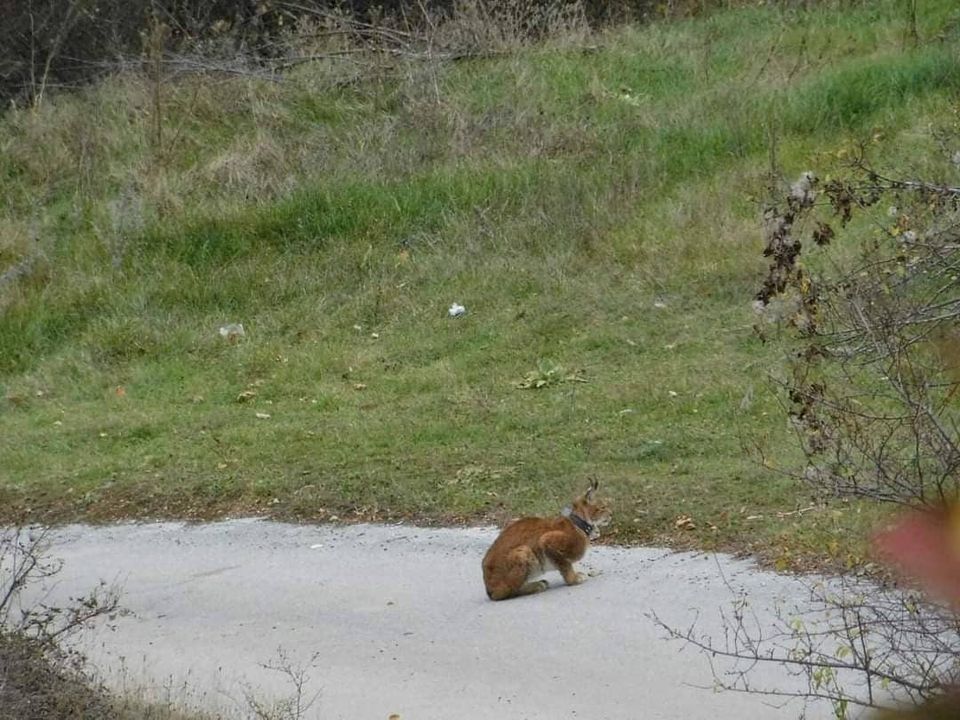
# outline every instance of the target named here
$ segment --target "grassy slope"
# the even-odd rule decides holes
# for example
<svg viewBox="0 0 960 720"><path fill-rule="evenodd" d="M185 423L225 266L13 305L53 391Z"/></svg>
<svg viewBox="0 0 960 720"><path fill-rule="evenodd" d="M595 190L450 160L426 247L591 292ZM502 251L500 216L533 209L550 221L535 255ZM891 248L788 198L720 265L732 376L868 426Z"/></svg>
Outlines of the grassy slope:
<svg viewBox="0 0 960 720"><path fill-rule="evenodd" d="M752 547L788 566L814 554L855 561L860 547L846 542L877 515L874 509L840 503L802 515L776 516L810 504L804 492L745 454L742 446L763 443L783 467L796 460L765 375L776 370L784 348L754 339L749 303L762 269L756 206L768 164L768 127L777 128L779 160L788 174L827 165L846 144L878 133L909 149L929 124L950 121L960 84L956 36L904 50L902 14L891 1L865 9L785 15L770 9L742 9L695 21L609 32L591 53L560 43L490 60L402 67L399 73L370 72L365 82L335 86L339 66L301 68L280 85L250 80L186 81L164 87L166 135L162 151L152 141L150 91L139 78L118 77L80 95L57 98L36 112L8 112L0 121L0 269L30 255L40 256L29 279L0 288L0 389L0 515L55 519L167 516L206 517L250 511L305 518L402 516L444 521L553 511L588 474L600 478L618 506L616 534L621 541ZM521 390L515 384L547 361L587 379ZM930 39L949 25L951 1L926 4L920 35ZM248 337L234 346L220 341L218 326L243 321ZM467 305L467 316L451 321L445 310L453 300ZM677 529L678 516L692 516L696 530Z"/></svg>

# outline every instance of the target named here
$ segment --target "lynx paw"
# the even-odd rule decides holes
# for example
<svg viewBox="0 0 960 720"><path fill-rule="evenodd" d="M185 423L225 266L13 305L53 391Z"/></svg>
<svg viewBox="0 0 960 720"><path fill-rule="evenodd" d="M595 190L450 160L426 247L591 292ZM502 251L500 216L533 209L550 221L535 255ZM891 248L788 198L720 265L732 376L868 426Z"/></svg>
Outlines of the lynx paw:
<svg viewBox="0 0 960 720"><path fill-rule="evenodd" d="M582 573L576 571L568 583L570 585L577 585L581 584L587 580L587 576Z"/></svg>

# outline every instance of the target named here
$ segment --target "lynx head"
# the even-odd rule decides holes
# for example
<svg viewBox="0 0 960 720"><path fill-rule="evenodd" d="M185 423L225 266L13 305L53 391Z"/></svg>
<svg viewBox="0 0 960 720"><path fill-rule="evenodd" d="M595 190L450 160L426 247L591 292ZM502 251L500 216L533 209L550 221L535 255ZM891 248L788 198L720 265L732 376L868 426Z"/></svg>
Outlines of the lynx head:
<svg viewBox="0 0 960 720"><path fill-rule="evenodd" d="M571 505L571 511L598 528L607 525L611 519L611 513L606 503L595 496L598 489L598 481L594 478L586 491L575 499Z"/></svg>

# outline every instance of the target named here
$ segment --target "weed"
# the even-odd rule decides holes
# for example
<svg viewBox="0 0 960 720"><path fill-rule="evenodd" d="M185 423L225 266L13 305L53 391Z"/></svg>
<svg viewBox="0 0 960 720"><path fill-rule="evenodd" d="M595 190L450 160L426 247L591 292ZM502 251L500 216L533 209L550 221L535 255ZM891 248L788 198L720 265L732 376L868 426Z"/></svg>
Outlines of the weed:
<svg viewBox="0 0 960 720"><path fill-rule="evenodd" d="M275 659L262 665L264 669L279 673L289 682L291 689L289 696L273 703L266 702L250 689L246 694L246 701L252 718L259 720L303 720L320 697L320 692L309 693L308 688L311 682L309 671L314 667L320 654L316 653L305 664L295 662L284 648L278 648Z"/></svg>
<svg viewBox="0 0 960 720"><path fill-rule="evenodd" d="M528 373L523 380L517 383L517 387L523 389L541 389L569 382L587 382L580 371L575 371L571 373L566 372L563 367L549 360L542 360L538 362L537 370Z"/></svg>

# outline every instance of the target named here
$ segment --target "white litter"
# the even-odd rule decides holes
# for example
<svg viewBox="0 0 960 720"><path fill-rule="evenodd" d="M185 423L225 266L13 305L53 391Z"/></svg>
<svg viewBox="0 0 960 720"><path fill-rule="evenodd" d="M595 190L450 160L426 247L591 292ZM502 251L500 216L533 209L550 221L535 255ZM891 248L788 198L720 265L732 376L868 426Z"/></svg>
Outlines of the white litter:
<svg viewBox="0 0 960 720"><path fill-rule="evenodd" d="M464 306L454 302L450 307L447 314L451 317L460 317L466 313L466 309Z"/></svg>
<svg viewBox="0 0 960 720"><path fill-rule="evenodd" d="M229 342L234 343L241 338L245 337L245 332L242 323L231 323L221 326L219 329L220 336Z"/></svg>

